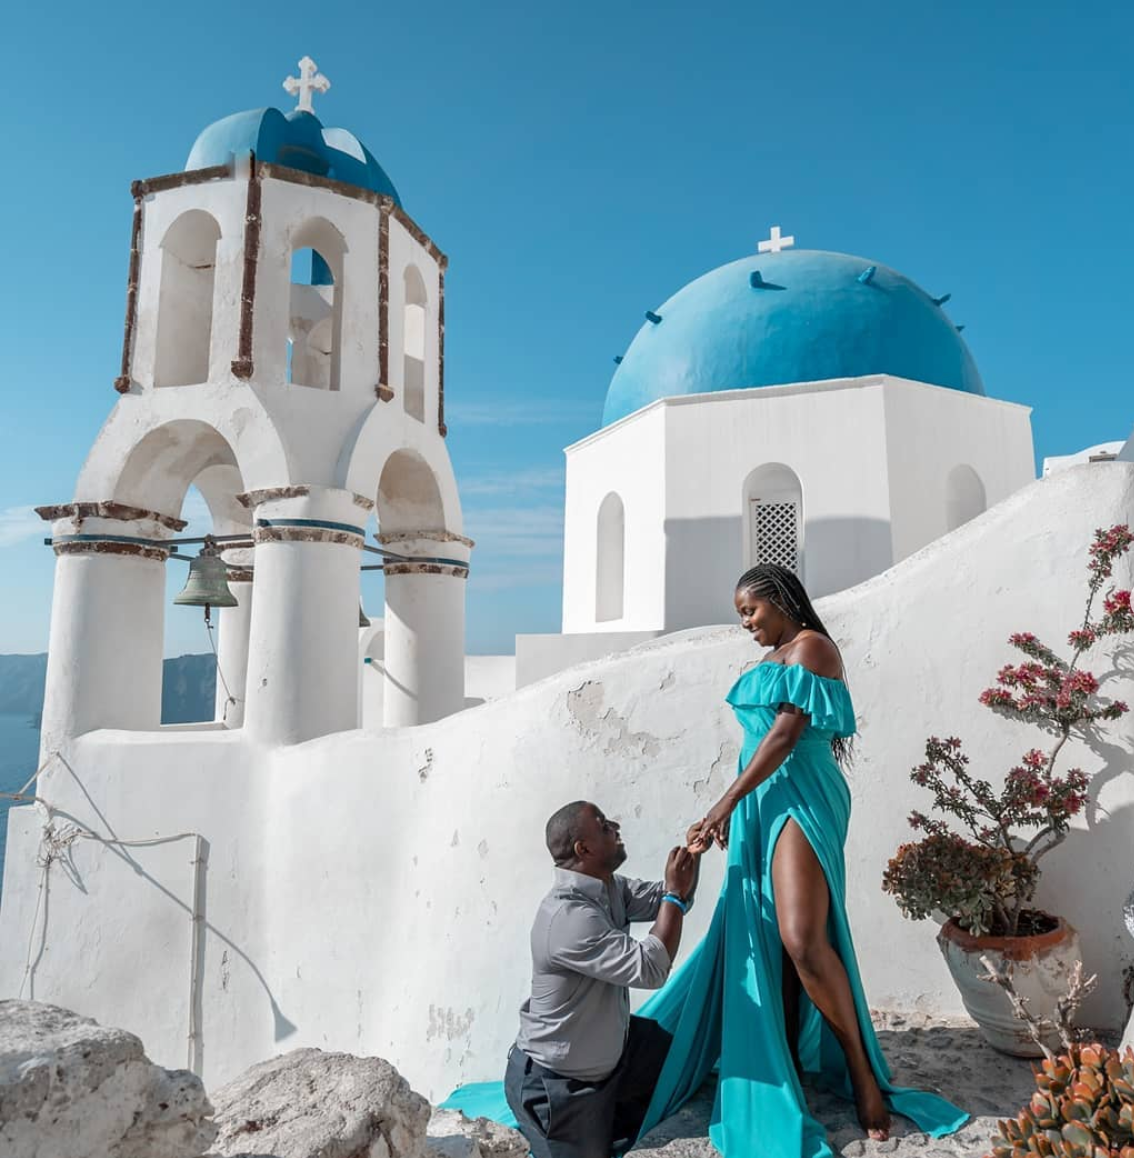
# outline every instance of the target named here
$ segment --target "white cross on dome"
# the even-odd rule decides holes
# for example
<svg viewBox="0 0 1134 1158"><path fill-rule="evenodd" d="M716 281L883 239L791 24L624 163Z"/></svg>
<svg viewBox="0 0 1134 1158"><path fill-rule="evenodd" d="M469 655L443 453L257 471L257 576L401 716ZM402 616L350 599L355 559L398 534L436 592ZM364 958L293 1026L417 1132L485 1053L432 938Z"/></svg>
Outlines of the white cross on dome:
<svg viewBox="0 0 1134 1158"><path fill-rule="evenodd" d="M298 78L289 76L283 83L284 90L293 95L298 94L298 103L295 110L313 113L312 96L314 92L325 93L331 88L329 79L317 71L317 65L310 56L305 56L298 63L300 75Z"/></svg>
<svg viewBox="0 0 1134 1158"><path fill-rule="evenodd" d="M776 225L771 228L769 239L758 242L758 253L779 253L784 249L794 246L795 242L794 236L781 237L781 227Z"/></svg>

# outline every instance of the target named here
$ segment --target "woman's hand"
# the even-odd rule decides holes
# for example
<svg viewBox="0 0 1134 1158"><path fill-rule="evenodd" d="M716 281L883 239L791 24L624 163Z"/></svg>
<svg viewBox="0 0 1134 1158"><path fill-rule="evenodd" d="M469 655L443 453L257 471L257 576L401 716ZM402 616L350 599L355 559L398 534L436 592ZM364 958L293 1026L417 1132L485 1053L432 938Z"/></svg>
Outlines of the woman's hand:
<svg viewBox="0 0 1134 1158"><path fill-rule="evenodd" d="M686 837L686 848L691 854L699 856L712 847L713 838L703 831L703 821L698 821L689 828Z"/></svg>
<svg viewBox="0 0 1134 1158"><path fill-rule="evenodd" d="M701 822L699 827L703 839L708 838L710 842L715 840L723 849L727 849L728 845L731 815L736 806L736 802L730 797L726 795L713 807Z"/></svg>

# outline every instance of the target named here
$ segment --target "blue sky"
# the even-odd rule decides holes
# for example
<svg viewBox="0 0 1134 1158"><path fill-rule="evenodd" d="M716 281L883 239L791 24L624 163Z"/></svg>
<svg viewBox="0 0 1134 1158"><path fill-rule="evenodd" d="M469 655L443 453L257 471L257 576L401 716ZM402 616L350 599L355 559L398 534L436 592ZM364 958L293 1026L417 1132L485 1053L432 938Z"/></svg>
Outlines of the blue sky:
<svg viewBox="0 0 1134 1158"><path fill-rule="evenodd" d="M270 104L292 107L280 84L306 52L333 83L315 107L326 124L344 124L368 144L396 183L408 210L448 254L446 379L451 450L477 552L469 592L469 650L508 651L514 633L559 629L563 447L598 427L610 372L644 315L696 275L750 252L776 222L802 246L855 252L898 268L935 294L947 292L992 396L1030 404L1039 458L1130 434L1134 227L1130 134L1134 124L1134 5L1112 3L701 3L536 3L298 4L91 5L63 2L18 6L5 18L8 116L3 176L10 273L2 288L7 377L0 449L0 652L34 652L46 647L53 561L30 507L68 499L84 455L115 399L130 221L129 180L180 169L199 129L229 112ZM167 653L206 650L197 614L170 608ZM379 610L377 580L365 579L369 607Z"/></svg>

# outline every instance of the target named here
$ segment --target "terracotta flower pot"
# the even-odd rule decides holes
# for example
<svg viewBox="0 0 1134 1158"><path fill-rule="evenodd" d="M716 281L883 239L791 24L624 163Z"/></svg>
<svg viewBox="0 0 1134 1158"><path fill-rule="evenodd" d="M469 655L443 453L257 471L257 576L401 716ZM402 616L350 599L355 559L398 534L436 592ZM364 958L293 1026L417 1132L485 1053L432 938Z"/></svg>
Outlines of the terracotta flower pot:
<svg viewBox="0 0 1134 1158"><path fill-rule="evenodd" d="M1071 971L1081 955L1078 933L1059 917L1057 926L1048 933L1017 937L975 936L961 929L955 920L949 920L939 931L937 940L966 1009L987 1041L998 1050L1019 1057L1041 1057L1042 1049L1032 1040L1023 1022L1015 1016L1007 995L998 985L980 979L988 972L980 957L985 954L998 968L1003 962L1011 966L1014 988L1034 1015L1054 1022L1057 1000L1067 992ZM1052 1049L1060 1046L1058 1034L1052 1031L1044 1041Z"/></svg>

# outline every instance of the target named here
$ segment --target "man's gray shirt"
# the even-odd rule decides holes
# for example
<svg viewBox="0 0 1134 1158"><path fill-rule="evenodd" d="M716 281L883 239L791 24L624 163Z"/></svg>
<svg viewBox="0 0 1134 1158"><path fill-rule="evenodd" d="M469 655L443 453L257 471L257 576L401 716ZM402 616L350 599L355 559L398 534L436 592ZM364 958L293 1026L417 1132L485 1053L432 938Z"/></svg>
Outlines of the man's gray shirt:
<svg viewBox="0 0 1134 1158"><path fill-rule="evenodd" d="M672 962L663 942L651 933L639 941L629 935L630 922L655 920L665 889L663 882L644 882L615 875L610 886L593 877L557 867L553 887L541 903L530 934L533 968L531 997L521 1006L518 1046L542 1066L564 1076L593 1081L603 1079L614 1070L623 1052L630 1018L628 988L657 989L667 980Z"/></svg>

